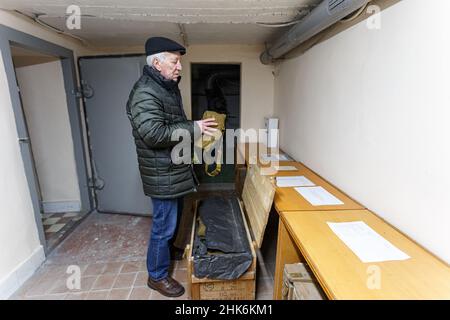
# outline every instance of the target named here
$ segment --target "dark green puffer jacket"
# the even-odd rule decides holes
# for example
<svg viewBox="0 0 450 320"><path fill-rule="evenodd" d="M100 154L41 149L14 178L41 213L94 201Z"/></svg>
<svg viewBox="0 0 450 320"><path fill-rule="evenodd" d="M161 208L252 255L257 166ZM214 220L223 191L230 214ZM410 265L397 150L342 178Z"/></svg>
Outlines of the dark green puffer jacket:
<svg viewBox="0 0 450 320"><path fill-rule="evenodd" d="M180 197L196 190L198 183L193 170L192 164L173 164L171 160L171 151L178 141L171 141L171 135L175 129L185 129L189 131L193 142L194 129L199 130L197 125L187 119L182 105L178 82L167 80L156 70L146 65L142 76L135 84L130 94L127 104L127 115L130 120L137 151L139 167L145 195L161 199L171 199Z"/></svg>

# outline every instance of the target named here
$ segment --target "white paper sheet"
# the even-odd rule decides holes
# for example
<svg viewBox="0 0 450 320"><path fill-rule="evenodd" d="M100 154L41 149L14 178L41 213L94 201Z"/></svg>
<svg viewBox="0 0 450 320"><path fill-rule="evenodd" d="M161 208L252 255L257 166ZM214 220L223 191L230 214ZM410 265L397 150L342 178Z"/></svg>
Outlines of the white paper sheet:
<svg viewBox="0 0 450 320"><path fill-rule="evenodd" d="M315 186L315 184L305 177L303 176L293 176L285 177L287 176L283 177L276 177L277 187L288 187L309 186Z"/></svg>
<svg viewBox="0 0 450 320"><path fill-rule="evenodd" d="M266 155L262 155L261 157L264 162L275 161L285 161L290 160L290 158L283 154L278 155L277 153L276 155L272 155L270 156Z"/></svg>
<svg viewBox="0 0 450 320"><path fill-rule="evenodd" d="M324 188L319 186L317 187L298 187L294 189L309 202L314 206L335 205L343 205L344 203L324 189Z"/></svg>
<svg viewBox="0 0 450 320"><path fill-rule="evenodd" d="M294 166L274 166L274 169L277 171L298 171L298 169Z"/></svg>
<svg viewBox="0 0 450 320"><path fill-rule="evenodd" d="M356 221L352 222L347 222L335 223L327 222L328 225L332 230L353 252L363 263L381 262L385 261L400 260L405 260L410 258L409 256L397 248L362 221Z"/></svg>

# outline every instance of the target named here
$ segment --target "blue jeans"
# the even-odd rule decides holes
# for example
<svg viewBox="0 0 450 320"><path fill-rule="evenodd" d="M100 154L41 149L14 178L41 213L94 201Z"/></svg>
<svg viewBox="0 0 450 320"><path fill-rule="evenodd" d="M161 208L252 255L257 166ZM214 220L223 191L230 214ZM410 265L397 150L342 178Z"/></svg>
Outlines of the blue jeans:
<svg viewBox="0 0 450 320"><path fill-rule="evenodd" d="M167 277L170 263L170 246L173 245L178 229L183 208L183 197L175 199L161 199L151 198L153 206L153 214L151 234L147 254L147 267L149 275L154 281L158 281Z"/></svg>

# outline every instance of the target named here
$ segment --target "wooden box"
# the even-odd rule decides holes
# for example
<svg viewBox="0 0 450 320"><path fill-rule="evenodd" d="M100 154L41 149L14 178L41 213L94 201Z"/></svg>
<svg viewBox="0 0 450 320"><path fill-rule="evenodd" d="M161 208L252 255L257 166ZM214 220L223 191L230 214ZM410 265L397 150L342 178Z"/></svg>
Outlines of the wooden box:
<svg viewBox="0 0 450 320"><path fill-rule="evenodd" d="M196 231L197 213L198 203L194 203L194 216L191 235L191 241L187 248L188 256L187 266L188 278L188 289L191 299L198 300L255 300L256 267L257 259L255 249L260 248L272 204L275 191L275 186L273 181L270 177L261 175L257 165L249 166L245 180L242 195L243 202L239 200L240 211L252 253L252 262L250 266L242 276L234 280L220 280L205 278L197 278L194 274L194 263L193 248Z"/></svg>

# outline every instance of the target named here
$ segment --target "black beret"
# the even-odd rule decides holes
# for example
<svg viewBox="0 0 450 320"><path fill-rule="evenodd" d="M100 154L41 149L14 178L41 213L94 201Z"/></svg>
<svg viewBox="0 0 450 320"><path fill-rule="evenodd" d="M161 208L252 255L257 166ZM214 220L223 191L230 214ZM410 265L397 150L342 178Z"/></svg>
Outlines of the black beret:
<svg viewBox="0 0 450 320"><path fill-rule="evenodd" d="M146 41L145 46L145 52L147 56L158 53L163 52L174 52L178 51L181 55L185 55L186 51L185 47L174 41L164 37L151 37Z"/></svg>

